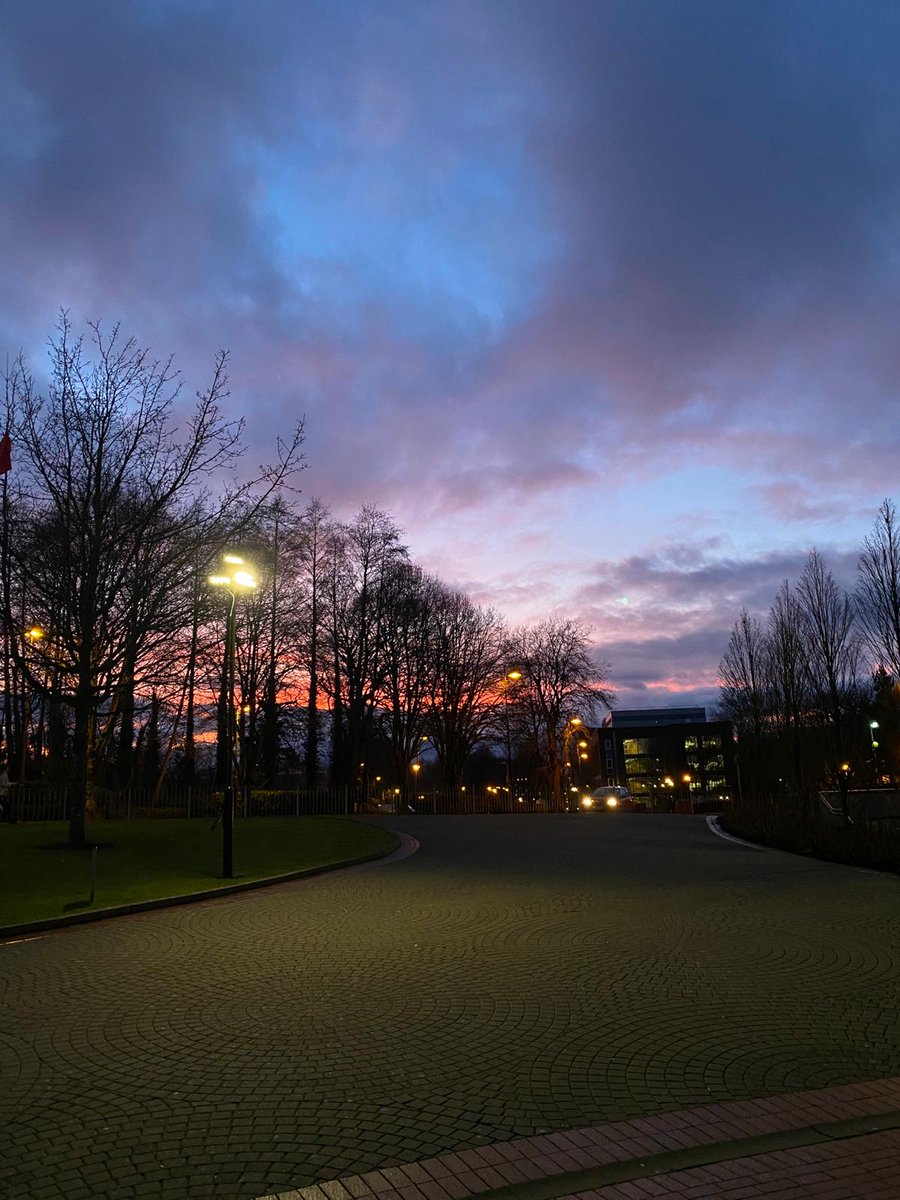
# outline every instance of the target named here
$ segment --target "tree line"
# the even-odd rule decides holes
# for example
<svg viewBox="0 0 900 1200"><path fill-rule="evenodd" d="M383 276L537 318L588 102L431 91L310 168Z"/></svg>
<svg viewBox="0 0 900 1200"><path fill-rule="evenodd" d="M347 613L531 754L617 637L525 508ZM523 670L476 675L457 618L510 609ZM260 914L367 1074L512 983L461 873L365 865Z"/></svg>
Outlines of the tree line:
<svg viewBox="0 0 900 1200"><path fill-rule="evenodd" d="M217 355L207 384L184 415L183 381L170 360L157 360L133 339L95 323L79 338L64 314L49 344L50 382L42 390L20 357L6 380L7 427L13 446L13 468L1 476L0 582L4 651L2 750L11 781L43 780L70 785L72 843L83 843L96 789L195 781L210 771L220 786L236 757L244 785L274 787L285 781L369 788L381 754L403 796L411 785L411 766L428 743L446 787L461 789L468 763L486 746L512 748L561 805L565 727L573 714L589 720L610 697L587 631L576 621L554 618L520 630L415 564L391 515L366 504L348 521L337 521L321 498L301 499L298 476L304 468L302 420L264 468L245 476L244 423L226 418L227 354ZM225 604L208 580L225 551L236 549L253 565L259 587L237 600L236 688L229 696L223 651ZM237 753L225 743L227 705L234 704Z"/></svg>
<svg viewBox="0 0 900 1200"><path fill-rule="evenodd" d="M818 789L839 792L845 820L848 814L848 796L851 788L894 785L900 777L900 531L895 504L886 498L859 552L854 590L841 588L818 550L810 551L799 580L782 582L765 621L743 610L733 628L720 667L720 704L722 715L733 721L738 735L742 790L749 801L783 797L810 813Z"/></svg>

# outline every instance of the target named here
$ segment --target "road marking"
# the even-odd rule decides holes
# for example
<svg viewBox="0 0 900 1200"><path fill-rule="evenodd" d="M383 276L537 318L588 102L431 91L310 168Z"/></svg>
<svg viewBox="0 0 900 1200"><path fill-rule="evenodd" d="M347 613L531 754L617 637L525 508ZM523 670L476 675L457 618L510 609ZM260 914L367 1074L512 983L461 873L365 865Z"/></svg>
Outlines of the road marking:
<svg viewBox="0 0 900 1200"><path fill-rule="evenodd" d="M711 832L722 839L756 850L765 851L773 848L760 845L734 836L724 831L720 826L717 817L711 815L706 817L706 823Z"/></svg>

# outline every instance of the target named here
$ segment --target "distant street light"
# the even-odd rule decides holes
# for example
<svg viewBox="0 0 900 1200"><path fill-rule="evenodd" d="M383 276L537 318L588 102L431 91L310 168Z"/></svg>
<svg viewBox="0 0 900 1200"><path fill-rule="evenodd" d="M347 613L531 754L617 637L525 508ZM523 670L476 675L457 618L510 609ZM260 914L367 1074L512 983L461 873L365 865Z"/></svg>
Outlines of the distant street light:
<svg viewBox="0 0 900 1200"><path fill-rule="evenodd" d="M245 568L244 558L232 553L225 553L222 560L230 570L208 576L208 581L212 586L220 588L228 594L230 598L226 621L225 657L225 740L227 751L226 777L223 810L223 878L233 877L234 771L235 714L234 697L236 626L235 608L237 591L253 591L257 586L256 578Z"/></svg>
<svg viewBox="0 0 900 1200"><path fill-rule="evenodd" d="M585 735L585 729L583 719L579 716L573 716L568 721L564 731L563 748L563 760L567 770L571 773L576 767L575 776L580 786L582 778L582 771L581 764L588 761L589 757L588 751L589 743ZM575 763L572 762L571 743L573 737L577 737L576 747L578 751Z"/></svg>

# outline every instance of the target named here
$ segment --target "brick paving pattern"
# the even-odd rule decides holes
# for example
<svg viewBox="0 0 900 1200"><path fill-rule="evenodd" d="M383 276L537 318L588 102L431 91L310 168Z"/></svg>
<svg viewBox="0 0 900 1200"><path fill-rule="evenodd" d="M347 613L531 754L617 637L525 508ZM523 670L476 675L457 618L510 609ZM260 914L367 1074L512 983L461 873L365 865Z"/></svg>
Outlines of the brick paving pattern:
<svg viewBox="0 0 900 1200"><path fill-rule="evenodd" d="M388 823L421 839L421 852L406 860L192 906L83 926L0 948L0 1078L0 1192L6 1200L129 1200L140 1197L244 1200L386 1168L558 1131L744 1099L899 1075L900 880L740 846L712 837L701 817L613 817L411 818Z"/></svg>
<svg viewBox="0 0 900 1200"><path fill-rule="evenodd" d="M900 1195L900 1078L754 1100L740 1101L505 1142L291 1190L259 1200L464 1200L501 1191L505 1200L528 1200L536 1180L546 1185L539 1194L573 1200L678 1196L725 1200L747 1200L751 1197L839 1200ZM602 1168L622 1168L629 1179L570 1192L566 1176ZM674 1152L699 1149L706 1151L703 1163L669 1171L653 1157L672 1158ZM740 1154L740 1147L750 1141L770 1141L778 1134L795 1135L798 1145ZM842 1126L854 1122L865 1124L882 1114L889 1114L895 1128L870 1130L860 1137Z"/></svg>

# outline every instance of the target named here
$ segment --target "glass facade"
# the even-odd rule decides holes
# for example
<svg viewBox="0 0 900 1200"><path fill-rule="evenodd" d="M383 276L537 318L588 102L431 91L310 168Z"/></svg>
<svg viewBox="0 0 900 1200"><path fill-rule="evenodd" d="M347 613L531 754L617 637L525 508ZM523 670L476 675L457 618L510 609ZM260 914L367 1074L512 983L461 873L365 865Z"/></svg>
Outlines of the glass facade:
<svg viewBox="0 0 900 1200"><path fill-rule="evenodd" d="M635 798L655 811L675 811L678 803L688 799L717 801L724 796L731 797L736 789L733 730L727 722L698 722L694 724L678 723L628 728L624 721L619 729L605 726L600 732L602 743L600 765L603 784L626 785Z"/></svg>

